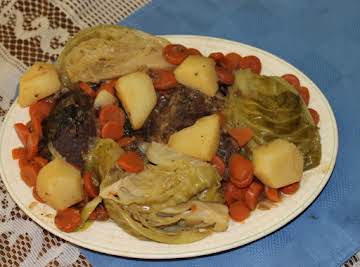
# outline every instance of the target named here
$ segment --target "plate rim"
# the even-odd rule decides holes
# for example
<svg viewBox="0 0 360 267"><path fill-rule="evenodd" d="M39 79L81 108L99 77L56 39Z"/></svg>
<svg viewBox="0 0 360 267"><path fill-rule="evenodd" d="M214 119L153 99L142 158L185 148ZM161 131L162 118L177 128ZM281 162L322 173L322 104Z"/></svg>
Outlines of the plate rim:
<svg viewBox="0 0 360 267"><path fill-rule="evenodd" d="M111 255L130 258L147 259L176 259L202 256L226 251L244 246L268 235L280 229L292 221L308 208L316 199L325 187L331 176L336 163L338 152L338 145L339 141L337 124L334 113L327 99L318 86L306 75L296 67L276 55L259 48L240 42L227 39L200 35L160 35L161 37L173 39L188 39L199 39L215 41L245 47L250 50L256 51L256 53L261 54L274 59L289 69L293 69L296 73L301 75L301 79L305 79L310 83L311 87L318 91L322 101L330 115L332 126L333 124L334 144L334 155L331 159L329 168L321 182L318 186L302 205L298 206L299 207L280 221L250 236L244 239L238 240L221 246L187 252L182 252L175 254L170 254L165 252L159 253L150 253L134 252L114 250L110 250L106 248L92 245L85 242L68 234L60 232L49 225L45 222L38 219L34 213L19 200L16 197L5 177L5 173L1 159L0 166L0 173L7 191L16 204L20 207L22 211L41 227L66 241L84 248ZM17 104L16 100L10 108L3 122L0 133L0 142L3 138L6 123L9 119L12 112Z"/></svg>

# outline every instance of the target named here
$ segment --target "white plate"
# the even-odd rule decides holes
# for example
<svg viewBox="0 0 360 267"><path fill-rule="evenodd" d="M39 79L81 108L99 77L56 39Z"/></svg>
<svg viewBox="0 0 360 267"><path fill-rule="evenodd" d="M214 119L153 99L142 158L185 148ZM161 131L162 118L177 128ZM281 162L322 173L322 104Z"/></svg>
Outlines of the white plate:
<svg viewBox="0 0 360 267"><path fill-rule="evenodd" d="M205 55L215 51L230 52L237 52L243 55L255 55L260 58L263 66L262 74L271 75L282 75L288 73L295 74L300 80L302 85L308 87L310 92L310 107L314 107L320 115L320 131L322 147L322 158L320 166L305 173L300 189L297 193L290 197L285 197L281 204L267 211L257 210L243 223L231 222L228 230L223 233L216 233L205 239L191 244L181 245L169 245L146 241L141 241L127 234L113 222L96 222L86 231L67 234L58 230L53 223L54 210L47 206L34 201L31 191L20 178L18 164L11 157L11 149L21 146L13 127L14 123L29 121L28 109L22 109L15 103L9 111L0 134L1 160L1 175L9 193L23 211L41 226L56 235L70 242L89 249L109 254L138 258L160 259L171 258L181 258L209 254L235 248L265 236L285 225L308 207L320 193L329 179L335 163L338 146L338 133L335 118L327 100L316 85L312 81L296 68L277 57L262 50L236 42L221 39L199 36L177 35L164 36L174 43L180 43L190 47L198 48Z"/></svg>

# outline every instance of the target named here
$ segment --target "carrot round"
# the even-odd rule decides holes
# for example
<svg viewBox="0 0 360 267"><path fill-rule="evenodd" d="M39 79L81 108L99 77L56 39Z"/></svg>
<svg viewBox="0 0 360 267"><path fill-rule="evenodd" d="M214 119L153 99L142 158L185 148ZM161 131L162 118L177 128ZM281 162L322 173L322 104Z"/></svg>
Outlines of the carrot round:
<svg viewBox="0 0 360 267"><path fill-rule="evenodd" d="M265 194L268 200L269 198L269 200L274 202L278 202L280 201L280 197L279 192L277 189L271 188L266 186L265 189Z"/></svg>
<svg viewBox="0 0 360 267"><path fill-rule="evenodd" d="M109 219L109 215L108 215L107 211L104 206L100 204L100 205L97 206L94 211L90 214L89 218L90 220L105 221Z"/></svg>
<svg viewBox="0 0 360 267"><path fill-rule="evenodd" d="M171 64L178 65L182 63L185 58L189 55L188 50L185 46L178 44L170 44L164 47L162 52L165 59L167 61Z"/></svg>
<svg viewBox="0 0 360 267"><path fill-rule="evenodd" d="M21 142L24 146L26 146L28 137L29 137L30 133L29 129L27 128L25 124L21 123L16 123L14 126L16 132Z"/></svg>
<svg viewBox="0 0 360 267"><path fill-rule="evenodd" d="M229 211L230 217L234 220L239 222L244 220L249 217L251 212L250 210L243 201L237 201L229 205Z"/></svg>
<svg viewBox="0 0 360 267"><path fill-rule="evenodd" d="M130 137L128 136L126 136L121 138L116 142L122 147L126 146L134 142L135 140L136 142L136 138L134 136Z"/></svg>
<svg viewBox="0 0 360 267"><path fill-rule="evenodd" d="M56 215L55 218L55 225L62 231L66 232L70 232L74 231L77 227L81 225L81 218L79 210L78 210L74 208L67 208L63 210L58 210Z"/></svg>
<svg viewBox="0 0 360 267"><path fill-rule="evenodd" d="M232 85L234 82L235 78L232 72L232 71L229 70L219 66L215 66L215 68L217 75L219 81L224 84L228 85Z"/></svg>
<svg viewBox="0 0 360 267"><path fill-rule="evenodd" d="M30 187L32 187L36 185L36 181L38 173L41 167L36 164L30 162L26 162L28 163L19 164L20 168L20 175L23 181Z"/></svg>
<svg viewBox="0 0 360 267"><path fill-rule="evenodd" d="M187 51L189 55L202 55L200 51L198 49L192 48L188 48Z"/></svg>
<svg viewBox="0 0 360 267"><path fill-rule="evenodd" d="M318 126L319 120L320 122L320 117L318 113L315 109L310 108L308 109L313 120L316 126L317 124Z"/></svg>
<svg viewBox="0 0 360 267"><path fill-rule="evenodd" d="M135 173L137 173L143 171L144 167L144 162L139 154L135 152L131 151L130 151L121 155L117 161L117 164L124 170L128 172Z"/></svg>
<svg viewBox="0 0 360 267"><path fill-rule="evenodd" d="M41 168L45 166L48 162L48 160L40 156L35 156L33 160L35 161L33 162L36 162Z"/></svg>
<svg viewBox="0 0 360 267"><path fill-rule="evenodd" d="M231 182L227 182L224 187L224 198L227 205L229 205L234 202L238 200L244 200L244 196L245 190L237 187L232 183Z"/></svg>
<svg viewBox="0 0 360 267"><path fill-rule="evenodd" d="M295 182L295 183L289 185L281 188L279 189L282 193L287 194L293 194L298 191L299 187L300 187L300 183L299 182Z"/></svg>
<svg viewBox="0 0 360 267"><path fill-rule="evenodd" d="M150 72L150 76L152 79L154 87L157 90L167 90L173 88L177 85L177 82L175 76L172 71L157 69L159 70L153 70Z"/></svg>
<svg viewBox="0 0 360 267"><path fill-rule="evenodd" d="M101 137L104 138L109 138L115 140L116 140L120 139L123 135L124 133L123 128L123 124L117 121L109 121L102 127L101 132Z"/></svg>
<svg viewBox="0 0 360 267"><path fill-rule="evenodd" d="M27 153L26 154L26 149L23 147L17 147L19 148L14 148L12 151L12 158L14 159L18 159L25 158Z"/></svg>
<svg viewBox="0 0 360 267"><path fill-rule="evenodd" d="M25 145L27 152L27 158L30 159L31 159L35 157L38 151L38 144L40 140L40 138L38 134L34 132L30 134L27 140L26 147Z"/></svg>
<svg viewBox="0 0 360 267"><path fill-rule="evenodd" d="M290 74L286 74L280 77L285 80L294 87L296 88L300 87L300 82L296 75Z"/></svg>
<svg viewBox="0 0 360 267"><path fill-rule="evenodd" d="M256 208L260 196L263 191L264 187L261 183L254 181L253 181L250 185L245 192L244 196L246 205L250 208L249 209L253 210Z"/></svg>
<svg viewBox="0 0 360 267"><path fill-rule="evenodd" d="M226 54L223 61L224 67L231 71L238 69L240 65L240 61L242 57L238 54L233 52Z"/></svg>
<svg viewBox="0 0 360 267"><path fill-rule="evenodd" d="M221 157L220 157L217 155L216 155L212 158L211 163L214 165L218 172L220 176L224 176L225 172L225 164Z"/></svg>
<svg viewBox="0 0 360 267"><path fill-rule="evenodd" d="M233 128L228 130L229 135L235 139L239 145L239 146L243 146L247 144L250 141L254 134L251 128L247 127L242 127L244 128Z"/></svg>
<svg viewBox="0 0 360 267"><path fill-rule="evenodd" d="M115 105L111 104L110 104L102 107L100 111L99 116L100 125L103 126L108 122L111 121L115 121L119 122L122 126L125 124L126 118L124 111L119 107Z"/></svg>
<svg viewBox="0 0 360 267"><path fill-rule="evenodd" d="M224 54L220 52L213 52L215 53L211 53L208 57L214 59L214 61L218 63L219 62L224 58Z"/></svg>
<svg viewBox="0 0 360 267"><path fill-rule="evenodd" d="M253 167L252 163L241 155L236 153L232 154L229 161L229 165L230 179L234 184L238 186L238 184L242 182L247 181L247 183L251 183L251 182L253 178Z"/></svg>
<svg viewBox="0 0 360 267"><path fill-rule="evenodd" d="M296 88L299 94L302 98L305 104L307 105L309 104L310 96L308 88L303 86L301 86Z"/></svg>
<svg viewBox="0 0 360 267"><path fill-rule="evenodd" d="M84 93L88 95L93 98L94 98L96 97L96 93L88 84L84 82L80 82L79 85L80 89L84 91Z"/></svg>
<svg viewBox="0 0 360 267"><path fill-rule="evenodd" d="M93 184L92 176L90 172L85 172L83 176L84 186L85 191L90 198L94 198L98 196L99 192L99 188Z"/></svg>
<svg viewBox="0 0 360 267"><path fill-rule="evenodd" d="M257 74L260 74L262 67L261 62L259 58L255 56L245 56L247 57L242 57L239 64L239 68L244 69L248 69L248 68L253 72Z"/></svg>

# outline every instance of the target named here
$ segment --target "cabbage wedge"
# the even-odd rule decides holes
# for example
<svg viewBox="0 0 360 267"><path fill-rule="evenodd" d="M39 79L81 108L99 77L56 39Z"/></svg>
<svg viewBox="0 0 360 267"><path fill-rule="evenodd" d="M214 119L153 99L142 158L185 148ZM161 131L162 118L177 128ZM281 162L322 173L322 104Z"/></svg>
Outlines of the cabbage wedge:
<svg viewBox="0 0 360 267"><path fill-rule="evenodd" d="M139 238L165 243L176 244L195 242L207 236L213 232L223 231L227 229L229 220L228 209L224 204L219 192L220 188L221 178L214 167L209 164L178 153L163 145L152 143L147 150L147 156L150 162L157 165L148 164L143 172L135 174L120 175L117 181L101 189L100 195L104 200L105 206L111 218L121 226L126 231ZM116 175L116 169L113 169L108 175L105 181Z"/></svg>
<svg viewBox="0 0 360 267"><path fill-rule="evenodd" d="M256 75L249 70L239 70L235 72L235 80L234 84L230 89L226 100L224 113L225 113L228 128L241 127L249 127L254 131L254 136L247 146L250 152L248 156L251 157L251 150L259 145L265 144L277 138L285 139L297 146L303 155L304 159L304 171L315 167L320 163L321 155L321 148L320 137L318 129L314 123L306 105L294 87L280 77Z"/></svg>

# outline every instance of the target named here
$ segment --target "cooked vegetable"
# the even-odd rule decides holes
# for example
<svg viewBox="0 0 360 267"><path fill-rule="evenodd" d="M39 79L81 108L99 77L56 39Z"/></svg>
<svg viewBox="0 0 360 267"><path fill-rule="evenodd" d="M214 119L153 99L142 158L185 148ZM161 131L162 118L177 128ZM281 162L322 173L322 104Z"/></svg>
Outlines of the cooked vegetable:
<svg viewBox="0 0 360 267"><path fill-rule="evenodd" d="M106 123L110 121L114 121L118 122L123 126L124 126L126 119L125 113L124 113L122 109L117 106L113 104L109 104L102 107L99 114L99 118L100 126L104 126Z"/></svg>
<svg viewBox="0 0 360 267"><path fill-rule="evenodd" d="M240 62L242 58L239 54L232 52L227 54L226 54L221 63L222 63L221 65L227 69L231 71L238 69L240 66Z"/></svg>
<svg viewBox="0 0 360 267"><path fill-rule="evenodd" d="M115 140L116 140L120 139L123 135L124 133L123 124L117 121L109 121L102 126L101 133L101 137L104 138L109 138Z"/></svg>
<svg viewBox="0 0 360 267"><path fill-rule="evenodd" d="M215 71L216 69L217 76L220 82L227 85L232 85L234 82L235 78L231 70L229 70L223 67L217 66L215 66Z"/></svg>
<svg viewBox="0 0 360 267"><path fill-rule="evenodd" d="M194 48L187 48L187 51L189 55L202 55L200 51L198 49Z"/></svg>
<svg viewBox="0 0 360 267"><path fill-rule="evenodd" d="M92 98L95 98L96 97L96 93L90 86L90 85L84 82L80 82L79 85L80 89L86 94Z"/></svg>
<svg viewBox="0 0 360 267"><path fill-rule="evenodd" d="M121 155L117 161L117 164L125 171L131 173L136 173L140 172L144 170L144 162L140 155L137 153L133 151L128 151L130 152L125 152L125 153Z"/></svg>
<svg viewBox="0 0 360 267"><path fill-rule="evenodd" d="M228 224L227 206L215 202L219 201L216 193L219 189L221 178L214 167L209 164L178 153L163 145L156 143L152 143L147 150L148 159L156 165L147 165L142 172L125 176L101 190L100 196L105 199L105 204L111 218L128 231L138 237L147 238L155 241L174 244L194 242L203 238L213 231L225 231ZM116 168L111 175L116 176Z"/></svg>
<svg viewBox="0 0 360 267"><path fill-rule="evenodd" d="M240 200L239 202L239 200L229 205L229 212L232 219L239 222L244 220L250 216L250 210L243 201Z"/></svg>
<svg viewBox="0 0 360 267"><path fill-rule="evenodd" d="M296 89L306 105L310 104L309 103L310 96L308 88L303 86L299 86L301 87L297 87Z"/></svg>
<svg viewBox="0 0 360 267"><path fill-rule="evenodd" d="M32 187L36 185L37 177L39 172L41 168L39 165L34 162L28 161L25 159L21 159L19 162L20 171L20 175L23 181L30 187Z"/></svg>
<svg viewBox="0 0 360 267"><path fill-rule="evenodd" d="M241 155L237 153L235 153L231 155L229 162L229 167L230 179L232 183L233 183L240 188L243 188L248 186L252 183L253 179L253 166L252 162L245 158Z"/></svg>
<svg viewBox="0 0 360 267"><path fill-rule="evenodd" d="M179 44L168 44L168 45L164 47L162 52L164 57L168 63L169 62L171 64L178 65L182 63L189 54L189 53L188 49L184 46Z"/></svg>
<svg viewBox="0 0 360 267"><path fill-rule="evenodd" d="M254 173L258 179L262 181L266 185L272 188L280 188L291 184L300 181L303 173L303 166L304 164L302 155L298 148L293 144L283 139L277 139L269 143L258 147L253 152Z"/></svg>
<svg viewBox="0 0 360 267"><path fill-rule="evenodd" d="M300 87L300 82L299 80L295 75L291 74L284 74L284 75L280 77L285 80L290 84L296 88Z"/></svg>
<svg viewBox="0 0 360 267"><path fill-rule="evenodd" d="M250 185L245 191L244 195L244 199L245 203L250 210L254 210L258 204L259 198L264 189L264 185L256 181L253 181Z"/></svg>
<svg viewBox="0 0 360 267"><path fill-rule="evenodd" d="M224 59L224 54L221 52L214 52L208 55L210 56L207 57L211 58L217 63Z"/></svg>
<svg viewBox="0 0 360 267"><path fill-rule="evenodd" d="M97 196L85 205L85 206L82 210L80 216L81 220L81 224L80 228L84 227L91 214L102 201L102 198L98 196Z"/></svg>
<svg viewBox="0 0 360 267"><path fill-rule="evenodd" d="M60 88L60 81L56 70L52 64L46 63L36 63L32 66L21 76L19 86L19 96L18 101L21 107L25 107L30 105L41 99L42 99L51 95L58 91Z"/></svg>
<svg viewBox="0 0 360 267"><path fill-rule="evenodd" d="M242 69L250 69L253 73L258 74L260 74L262 68L261 61L255 56L245 56L240 59L239 66Z"/></svg>
<svg viewBox="0 0 360 267"><path fill-rule="evenodd" d="M219 145L220 135L220 122L218 114L214 114L209 116L204 117L196 121L194 125L183 129L171 135L169 139L168 145L172 148L187 155L195 157L206 161L210 161L215 154Z"/></svg>
<svg viewBox="0 0 360 267"><path fill-rule="evenodd" d="M269 198L269 200L274 202L278 202L280 201L280 197L278 189L271 188L266 186L265 189L265 194L268 200Z"/></svg>
<svg viewBox="0 0 360 267"><path fill-rule="evenodd" d="M151 78L145 73L141 72L135 72L122 77L117 81L116 86L117 95L119 98L127 114L134 129L140 129L156 104L157 100L156 94L154 88Z"/></svg>
<svg viewBox="0 0 360 267"><path fill-rule="evenodd" d="M191 55L186 58L175 70L174 73L177 81L182 84L191 88L196 89L200 91L209 96L214 96L218 90L217 75L215 69L215 62L213 59L201 56Z"/></svg>
<svg viewBox="0 0 360 267"><path fill-rule="evenodd" d="M56 158L41 169L38 175L36 185L36 189L38 194L47 204L56 209L59 210L65 209L77 203L82 200L84 195L83 190L82 181L80 171L74 167L70 164L60 159Z"/></svg>
<svg viewBox="0 0 360 267"><path fill-rule="evenodd" d="M53 102L49 100L40 100L30 105L29 110L33 132L35 132L37 135L42 136L42 128L41 123L42 125L43 120L47 118L51 112L54 106Z"/></svg>
<svg viewBox="0 0 360 267"><path fill-rule="evenodd" d="M124 152L120 146L114 141L110 139L97 139L95 143L88 153L85 158L86 163L84 168L89 171L94 175L95 175L98 180L103 180L113 166L115 166L116 161Z"/></svg>
<svg viewBox="0 0 360 267"><path fill-rule="evenodd" d="M298 191L299 187L300 187L300 183L298 182L291 184L287 186L283 187L279 189L282 193L287 194L293 194Z"/></svg>
<svg viewBox="0 0 360 267"><path fill-rule="evenodd" d="M320 163L321 155L321 147L318 129L314 123L308 110L295 88L283 79L278 77L270 77L257 75L248 70L239 70L235 72L236 80L234 84L230 89L226 100L224 113L226 117L226 124L227 128L239 128L248 127L252 129L254 136L247 145L248 156L251 157L251 151L257 146L265 144L277 138L285 139L297 146L301 152L304 158L304 168L305 170L315 167Z"/></svg>
<svg viewBox="0 0 360 267"><path fill-rule="evenodd" d="M55 218L55 225L61 230L65 232L71 232L75 230L81 224L80 211L74 208L67 208L63 210L58 210L56 215Z"/></svg>
<svg viewBox="0 0 360 267"><path fill-rule="evenodd" d="M320 120L320 117L318 113L315 109L309 108L309 111L313 120L315 125L319 125L318 124Z"/></svg>
<svg viewBox="0 0 360 267"><path fill-rule="evenodd" d="M104 106L112 104L116 104L117 100L115 96L110 93L109 91L105 90L100 90L96 97L94 101L94 108L100 108Z"/></svg>
<svg viewBox="0 0 360 267"><path fill-rule="evenodd" d="M16 123L14 126L14 128L16 132L18 137L23 145L26 146L28 137L30 136L30 132L28 128L27 128L25 124L21 123Z"/></svg>
<svg viewBox="0 0 360 267"><path fill-rule="evenodd" d="M97 82L118 77L136 71L145 67L152 68L168 68L172 66L166 62L162 55L162 48L169 43L167 40L160 37L153 36L144 32L118 25L101 25L83 30L76 34L73 39L67 42L57 61L57 65L60 71L62 81L66 84L74 83L79 81L88 82Z"/></svg>
<svg viewBox="0 0 360 267"><path fill-rule="evenodd" d="M239 146L243 146L247 144L250 141L254 134L251 128L247 127L243 127L245 128L233 128L228 130L228 134L236 140Z"/></svg>
<svg viewBox="0 0 360 267"><path fill-rule="evenodd" d="M149 73L150 76L153 82L154 88L159 91L163 90L167 90L173 88L177 85L177 82L174 74L172 71L157 69L159 70L151 70Z"/></svg>
<svg viewBox="0 0 360 267"><path fill-rule="evenodd" d="M12 158L14 159L18 159L25 158L26 156L26 149L23 147L17 147L19 148L14 148L12 151Z"/></svg>
<svg viewBox="0 0 360 267"><path fill-rule="evenodd" d="M224 176L225 172L225 165L224 161L218 156L216 155L212 158L211 163L214 165L218 172L220 176Z"/></svg>
<svg viewBox="0 0 360 267"><path fill-rule="evenodd" d="M99 192L99 188L94 184L91 172L85 171L85 172L83 175L84 188L86 193L90 198L94 198L98 196Z"/></svg>

